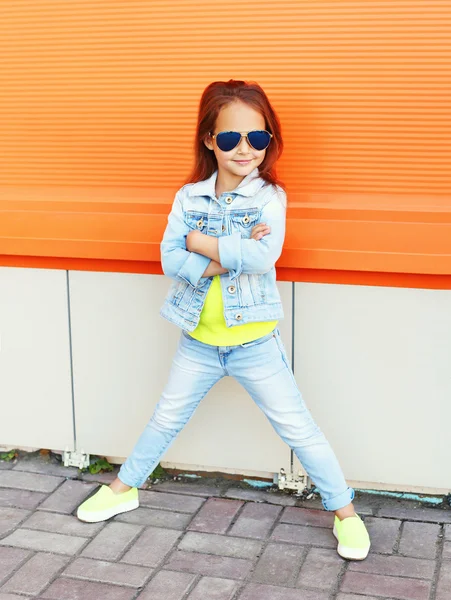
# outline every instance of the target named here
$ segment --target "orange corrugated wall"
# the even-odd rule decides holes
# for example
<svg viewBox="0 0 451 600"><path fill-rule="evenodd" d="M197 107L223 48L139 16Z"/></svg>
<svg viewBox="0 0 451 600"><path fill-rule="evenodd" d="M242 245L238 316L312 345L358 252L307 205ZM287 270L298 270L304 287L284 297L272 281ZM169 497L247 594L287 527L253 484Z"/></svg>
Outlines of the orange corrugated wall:
<svg viewBox="0 0 451 600"><path fill-rule="evenodd" d="M62 188L81 189L70 194L83 202L91 199L83 189L97 190L104 198L121 188L155 190L167 200L182 183L191 168L193 135L199 98L205 86L212 81L231 78L253 80L262 84L280 115L286 146L278 172L287 185L290 202L322 202L322 206L348 204L388 209L396 203L449 211L451 200L451 0L278 0L198 0L84 1L2 0L0 4L0 181L6 200L41 198L39 190L45 190L45 200L60 200Z"/></svg>
<svg viewBox="0 0 451 600"><path fill-rule="evenodd" d="M189 170L197 106L202 90L210 81L232 78L256 80L263 86L281 115L287 149L279 170L292 192L345 192L449 195L451 186L451 2L447 0L308 1L222 0L82 1L2 0L0 26L1 85L0 94L1 183L12 185L178 186Z"/></svg>

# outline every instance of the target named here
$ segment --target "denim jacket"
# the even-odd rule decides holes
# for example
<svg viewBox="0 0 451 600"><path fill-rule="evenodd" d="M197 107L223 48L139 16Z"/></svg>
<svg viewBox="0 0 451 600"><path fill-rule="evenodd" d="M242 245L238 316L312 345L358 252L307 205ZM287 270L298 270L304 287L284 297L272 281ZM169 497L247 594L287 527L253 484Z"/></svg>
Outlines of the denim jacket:
<svg viewBox="0 0 451 600"><path fill-rule="evenodd" d="M197 229L203 233L217 238L221 266L229 271L220 277L224 308L224 316L227 327L253 322L278 320L283 318L283 310L276 282L275 264L281 254L285 235L286 195L282 188L267 183L260 177L257 166L232 192L226 192L216 199L215 188L217 169L210 178L200 182L187 184L177 191L161 245L161 259L163 270L173 281L160 313L164 317L186 331L193 331L196 327L213 278L201 277L210 262L209 258L186 249L186 236L192 230ZM272 232L258 241L250 239L252 228L260 221L270 226Z"/></svg>

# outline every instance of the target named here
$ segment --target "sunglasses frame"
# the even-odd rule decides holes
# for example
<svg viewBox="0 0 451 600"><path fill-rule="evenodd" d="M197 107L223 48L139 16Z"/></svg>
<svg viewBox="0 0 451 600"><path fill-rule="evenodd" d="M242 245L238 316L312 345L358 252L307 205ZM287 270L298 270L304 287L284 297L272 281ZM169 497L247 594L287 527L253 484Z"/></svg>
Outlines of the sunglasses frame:
<svg viewBox="0 0 451 600"><path fill-rule="evenodd" d="M273 134L266 130L253 130L246 132L240 132L229 130L225 130L214 134L210 131L210 136L213 140L222 133L239 133L241 136L239 140L235 146L229 150L220 150L224 152L229 152L234 149L238 147L241 142L242 138L245 137L247 142L251 148L257 151L261 151L266 150L269 146L270 142L273 137ZM256 149L251 143L247 135L255 131L262 132L266 132L270 137L268 144L264 149L260 150ZM219 150L220 149L218 145Z"/></svg>

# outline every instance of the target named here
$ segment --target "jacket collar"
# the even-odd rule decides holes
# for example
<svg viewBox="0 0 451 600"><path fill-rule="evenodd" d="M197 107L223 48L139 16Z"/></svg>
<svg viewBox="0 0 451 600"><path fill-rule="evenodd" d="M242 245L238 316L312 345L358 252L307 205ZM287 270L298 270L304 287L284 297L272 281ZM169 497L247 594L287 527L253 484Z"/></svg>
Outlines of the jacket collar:
<svg viewBox="0 0 451 600"><path fill-rule="evenodd" d="M259 175L258 167L255 167L241 182L235 189L229 192L243 196L250 197L256 194L259 189L266 183ZM190 196L207 196L211 198L216 198L215 186L218 174L218 170L214 170L216 171L207 179L193 184L190 188L188 194Z"/></svg>

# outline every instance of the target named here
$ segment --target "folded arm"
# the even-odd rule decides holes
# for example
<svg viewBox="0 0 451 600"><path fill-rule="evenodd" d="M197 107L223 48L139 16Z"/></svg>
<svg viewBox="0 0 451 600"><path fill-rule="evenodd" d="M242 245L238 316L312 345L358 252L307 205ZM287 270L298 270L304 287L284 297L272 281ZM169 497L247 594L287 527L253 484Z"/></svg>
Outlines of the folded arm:
<svg viewBox="0 0 451 600"><path fill-rule="evenodd" d="M176 280L185 282L194 287L197 287L201 283L203 278L227 272L218 262L200 253L188 250L186 244L186 236L192 231L185 222L183 218L183 210L181 200L181 195L179 190L175 198L171 212L168 218L168 222L161 245L161 260L163 271L166 275Z"/></svg>
<svg viewBox="0 0 451 600"><path fill-rule="evenodd" d="M197 232L192 232L187 239L187 248L214 261L230 272L231 280L242 274L264 274L272 268L280 256L282 251L285 234L286 206L286 197L285 192L280 191L275 193L262 210L261 220L269 227L270 233L259 238L255 237L243 239L240 232L236 232L230 235L216 238Z"/></svg>

